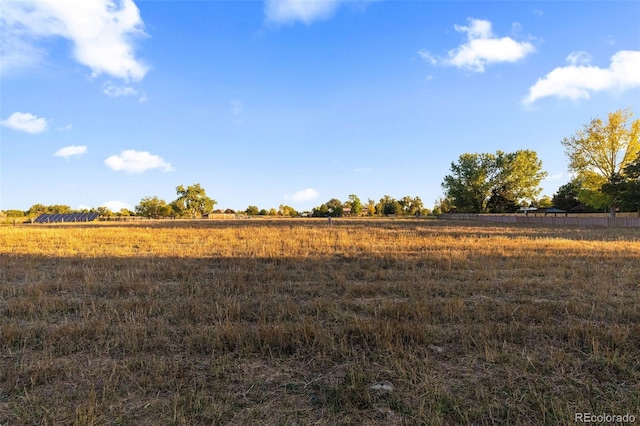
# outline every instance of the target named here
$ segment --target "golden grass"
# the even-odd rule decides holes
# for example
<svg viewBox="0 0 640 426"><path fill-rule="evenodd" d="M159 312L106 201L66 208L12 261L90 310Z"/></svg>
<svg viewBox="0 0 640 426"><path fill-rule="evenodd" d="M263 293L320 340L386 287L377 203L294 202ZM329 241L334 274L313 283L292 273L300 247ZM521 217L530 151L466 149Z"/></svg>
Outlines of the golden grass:
<svg viewBox="0 0 640 426"><path fill-rule="evenodd" d="M0 424L551 424L572 424L575 412L640 415L640 231L635 229L591 229L496 225L434 221L336 220L331 228L318 219L226 222L176 221L152 223L0 227Z"/></svg>

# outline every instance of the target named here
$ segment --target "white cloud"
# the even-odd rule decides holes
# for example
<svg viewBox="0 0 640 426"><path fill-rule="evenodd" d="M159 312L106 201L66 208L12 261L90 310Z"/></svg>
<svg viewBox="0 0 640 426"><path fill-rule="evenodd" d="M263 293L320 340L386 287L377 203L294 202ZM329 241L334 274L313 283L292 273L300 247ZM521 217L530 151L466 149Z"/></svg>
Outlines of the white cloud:
<svg viewBox="0 0 640 426"><path fill-rule="evenodd" d="M0 40L3 40L0 44L0 71L3 75L18 71L22 69L33 67L41 62L46 53L43 49L39 49L22 39L19 34L15 34L20 31L11 31L9 27L5 24L4 16L0 12ZM4 8L6 2L1 6Z"/></svg>
<svg viewBox="0 0 640 426"><path fill-rule="evenodd" d="M133 209L131 205L122 201L112 200L113 201L108 201L104 203L103 203L102 207L107 207L110 211L114 212L118 212L122 209L125 208L129 210L133 211Z"/></svg>
<svg viewBox="0 0 640 426"><path fill-rule="evenodd" d="M0 123L1 125L17 131L20 131L32 134L36 134L41 133L47 130L48 126L47 120L44 118L38 117L30 113L15 112L5 120Z"/></svg>
<svg viewBox="0 0 640 426"><path fill-rule="evenodd" d="M578 65L586 60L589 56L572 54L567 59L571 65L556 68L529 88L529 93L522 101L526 104L531 104L537 100L545 97L554 96L573 100L590 98L592 92L598 92L607 90L618 91L623 91L640 87L640 51L620 51L612 56L609 68L604 68L588 65Z"/></svg>
<svg viewBox="0 0 640 426"><path fill-rule="evenodd" d="M103 93L111 97L117 97L137 95L138 94L137 90L130 86L117 86L107 81L104 86Z"/></svg>
<svg viewBox="0 0 640 426"><path fill-rule="evenodd" d="M109 81L104 83L103 88L103 93L111 97L115 98L127 96L139 96L139 102L144 102L147 100L146 93L139 91L133 87L129 86L120 86L116 85Z"/></svg>
<svg viewBox="0 0 640 426"><path fill-rule="evenodd" d="M586 65L590 63L593 57L587 52L581 51L576 51L578 52L573 52L568 55L566 59L569 64L574 65Z"/></svg>
<svg viewBox="0 0 640 426"><path fill-rule="evenodd" d="M64 0L23 0L21 1L2 1L3 12L0 19L3 41L0 60L4 69L32 65L44 57L43 50L34 45L38 39L52 37L62 37L73 42L73 56L80 63L90 68L93 76L106 74L129 81L142 80L149 68L135 56L134 38L145 35L139 11L133 0Z"/></svg>
<svg viewBox="0 0 640 426"><path fill-rule="evenodd" d="M72 146L64 147L55 152L54 156L60 156L58 157L68 158L74 156L78 157L88 152L87 146L80 146L70 145Z"/></svg>
<svg viewBox="0 0 640 426"><path fill-rule="evenodd" d="M296 192L293 196L287 196L284 198L297 202L309 201L318 198L319 194L315 189L309 188Z"/></svg>
<svg viewBox="0 0 640 426"><path fill-rule="evenodd" d="M107 158L104 162L110 169L117 171L123 171L129 173L142 173L148 170L158 168L166 172L174 170L170 163L167 162L159 156L150 154L148 151L124 150L118 155L114 155Z"/></svg>
<svg viewBox="0 0 640 426"><path fill-rule="evenodd" d="M265 14L268 21L277 24L285 24L300 21L308 25L317 20L326 19L332 16L338 7L341 0L265 0Z"/></svg>
<svg viewBox="0 0 640 426"><path fill-rule="evenodd" d="M525 41L519 42L509 37L498 38L493 35L491 22L484 20L468 18L469 26L454 25L456 31L467 34L467 42L448 52L446 58L441 58L423 50L419 52L419 56L435 65L437 64L469 69L476 72L483 72L488 64L504 62L517 62L536 50L531 43Z"/></svg>

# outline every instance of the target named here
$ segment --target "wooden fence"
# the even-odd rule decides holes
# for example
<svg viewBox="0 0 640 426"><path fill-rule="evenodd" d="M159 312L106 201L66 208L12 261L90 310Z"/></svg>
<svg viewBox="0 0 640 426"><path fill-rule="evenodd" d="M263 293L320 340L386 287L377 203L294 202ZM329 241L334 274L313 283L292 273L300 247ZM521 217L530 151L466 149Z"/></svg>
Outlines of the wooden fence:
<svg viewBox="0 0 640 426"><path fill-rule="evenodd" d="M561 216L546 216L518 215L514 214L510 215L475 214L467 213L459 214L446 214L439 217L447 219L476 220L486 222L511 223L539 224L557 226L598 226L619 228L624 227L640 228L640 217L630 217L628 216L612 218L607 216L577 215L569 217Z"/></svg>

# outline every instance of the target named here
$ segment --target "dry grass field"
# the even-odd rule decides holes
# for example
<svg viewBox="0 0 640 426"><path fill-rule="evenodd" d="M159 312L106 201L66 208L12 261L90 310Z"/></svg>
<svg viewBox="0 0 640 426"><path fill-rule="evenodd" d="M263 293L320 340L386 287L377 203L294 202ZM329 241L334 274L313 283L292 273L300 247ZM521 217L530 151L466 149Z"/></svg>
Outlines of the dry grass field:
<svg viewBox="0 0 640 426"><path fill-rule="evenodd" d="M0 229L0 425L115 424L132 425L253 424L306 425L310 424L503 425L574 424L574 413L631 414L640 422L640 229L588 229L415 220L336 220L331 228L323 221L295 219L266 221L177 221L118 224L5 226Z"/></svg>

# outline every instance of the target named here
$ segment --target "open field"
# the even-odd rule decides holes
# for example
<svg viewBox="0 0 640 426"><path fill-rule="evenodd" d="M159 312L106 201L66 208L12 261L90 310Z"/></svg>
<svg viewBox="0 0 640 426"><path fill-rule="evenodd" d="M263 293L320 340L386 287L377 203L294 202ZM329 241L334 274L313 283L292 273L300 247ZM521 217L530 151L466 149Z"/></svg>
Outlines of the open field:
<svg viewBox="0 0 640 426"><path fill-rule="evenodd" d="M149 424L411 424L549 424L574 424L574 413L631 414L640 422L640 229L566 228L467 222L397 220L335 220L332 228L322 219L263 221L173 221L154 223L21 226L0 228L0 424Z"/></svg>

